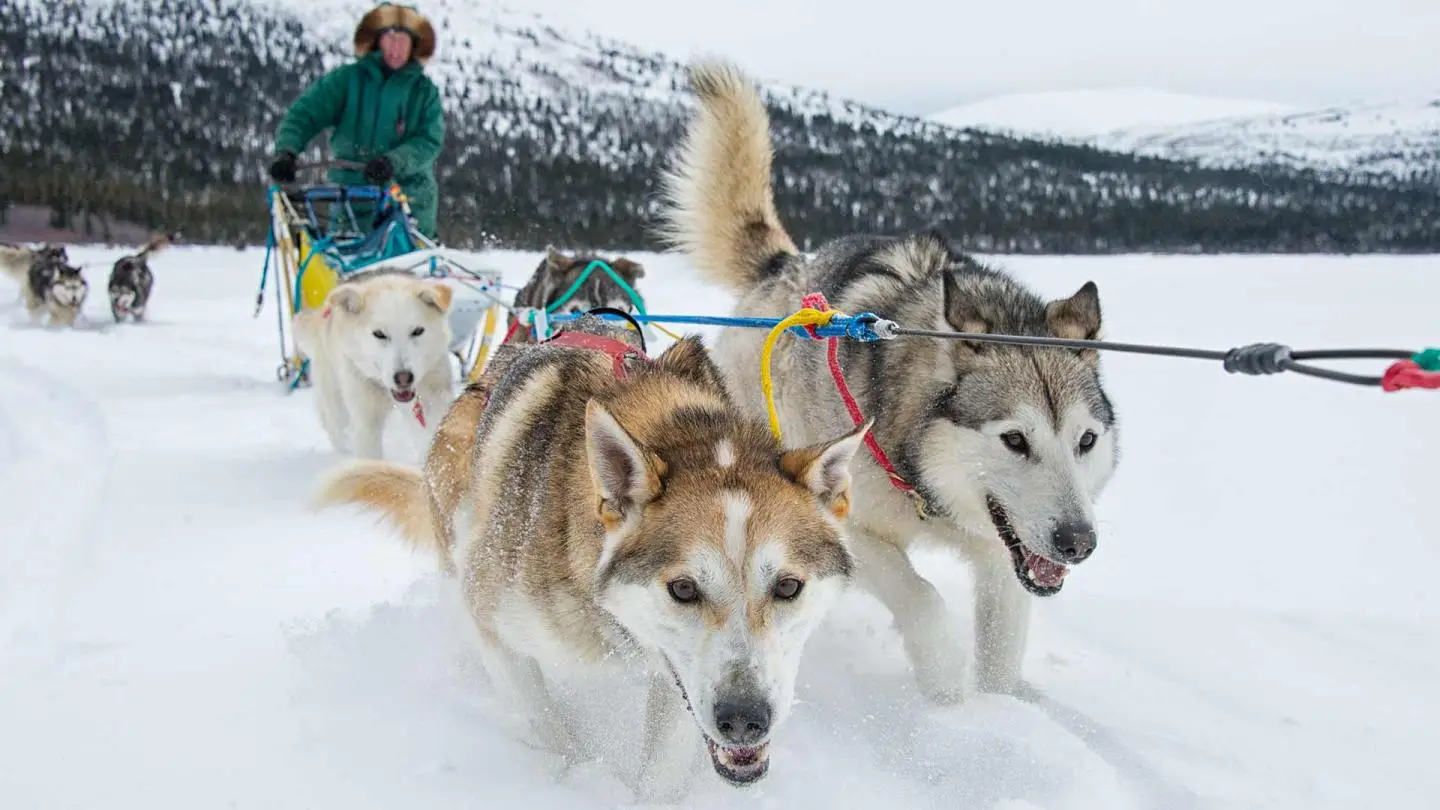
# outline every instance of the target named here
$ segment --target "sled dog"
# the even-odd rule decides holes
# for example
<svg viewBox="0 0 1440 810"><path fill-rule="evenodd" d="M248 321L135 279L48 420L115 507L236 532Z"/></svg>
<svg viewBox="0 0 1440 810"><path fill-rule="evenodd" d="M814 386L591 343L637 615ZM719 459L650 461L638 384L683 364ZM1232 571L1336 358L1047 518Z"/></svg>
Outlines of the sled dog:
<svg viewBox="0 0 1440 810"><path fill-rule="evenodd" d="M46 245L34 249L0 244L0 265L8 276L20 283L20 295L31 321L38 322L48 313L50 326L74 326L88 296L88 285L83 276L81 268L70 263L67 250L64 245Z"/></svg>
<svg viewBox="0 0 1440 810"><path fill-rule="evenodd" d="M171 243L171 236L162 235L154 238L138 253L121 257L114 263L108 281L108 291L112 316L118 324L128 315L135 322L143 321L155 279L147 261L150 256L167 248Z"/></svg>
<svg viewBox="0 0 1440 810"><path fill-rule="evenodd" d="M843 340L839 352L845 377L865 417L876 420L872 435L902 480L894 482L872 457L856 465L855 504L849 523L857 559L857 582L890 609L922 691L939 703L960 701L968 663L939 591L911 565L907 552L922 534L950 548L968 560L975 576L975 685L984 692L1026 694L1021 672L1032 596L1058 594L1071 567L1088 559L1098 544L1092 505L1111 477L1118 459L1115 411L1101 383L1097 352L905 336L872 344ZM803 296L818 291L841 313L874 312L910 328L1096 339L1102 325L1098 288L1089 281L1068 297L1047 301L1003 272L956 251L939 235L925 233L895 237L851 235L821 244L811 257L802 256L782 223L773 200L768 116L760 94L746 77L730 63L706 60L691 66L691 84L701 103L662 182L665 204L660 235L709 279L736 292L735 314L780 318L800 308ZM825 342L784 336L775 349L773 393L786 441L806 442L853 424L828 370ZM730 388L753 414L766 413L758 381L763 331L725 330L715 344L716 361L727 372Z"/></svg>
<svg viewBox="0 0 1440 810"><path fill-rule="evenodd" d="M594 259L603 259L633 290L644 275L643 265L625 257L606 259L600 256L584 254L568 255L551 246L547 246L546 254L524 286L517 292L512 304L515 309L542 309L555 303L577 282ZM624 289L602 268L597 267L555 314L579 313L602 307L617 309L624 312L634 312L634 303ZM519 329L506 342L524 343L532 340L529 330ZM516 316L512 308L507 321L507 328L515 326Z"/></svg>
<svg viewBox="0 0 1440 810"><path fill-rule="evenodd" d="M438 414L449 407L453 396L452 373L448 349L452 337L448 317L453 295L451 288L436 280L418 278L402 271L372 270L343 278L329 293L322 308L300 312L294 317L296 345L310 360L320 421L336 450L375 460L382 456L382 430L392 408L398 403L427 429L426 410Z"/></svg>
<svg viewBox="0 0 1440 810"><path fill-rule="evenodd" d="M841 525L849 506L849 466L866 429L847 426L832 438L783 452L763 424L735 409L718 370L696 336L682 338L653 360L585 325L593 316L571 321L556 339L539 344L503 346L481 381L458 399L435 438L424 471L383 462L354 461L331 474L320 487L316 504L357 503L385 515L414 546L438 554L440 569L457 579L495 682L524 710L542 744L573 758L581 748L572 726L563 719L542 670L634 664L649 685L639 789L643 796L680 796L707 750L714 770L730 785L751 784L769 772L769 743L789 714L802 647L850 577L852 563ZM464 531L453 533L435 505L459 487L465 492ZM473 437L473 451L455 453L446 436Z"/></svg>

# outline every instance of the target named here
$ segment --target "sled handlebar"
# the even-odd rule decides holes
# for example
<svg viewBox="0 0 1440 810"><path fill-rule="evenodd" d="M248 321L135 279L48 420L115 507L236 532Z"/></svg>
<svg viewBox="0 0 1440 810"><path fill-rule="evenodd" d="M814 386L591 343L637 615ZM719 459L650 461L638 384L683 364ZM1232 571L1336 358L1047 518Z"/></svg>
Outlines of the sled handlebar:
<svg viewBox="0 0 1440 810"><path fill-rule="evenodd" d="M317 170L324 170L332 168L339 168L356 170L360 170L364 168L365 164L361 162L337 159L337 160L320 161L312 163L296 166L296 171Z"/></svg>

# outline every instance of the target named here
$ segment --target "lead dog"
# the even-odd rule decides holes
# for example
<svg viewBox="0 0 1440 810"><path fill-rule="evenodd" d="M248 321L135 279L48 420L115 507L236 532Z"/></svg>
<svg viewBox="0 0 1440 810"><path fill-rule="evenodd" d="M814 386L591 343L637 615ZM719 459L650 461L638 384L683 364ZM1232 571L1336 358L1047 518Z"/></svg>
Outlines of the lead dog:
<svg viewBox="0 0 1440 810"><path fill-rule="evenodd" d="M1021 674L1032 596L1052 596L1061 590L1069 567L1087 560L1098 544L1092 506L1117 466L1117 418L1101 381L1097 352L912 337L876 343L843 342L840 357L849 384L865 415L875 420L873 436L917 497L914 501L875 463L859 465L851 529L857 553L857 580L892 612L922 691L939 703L961 700L967 659L939 591L913 568L906 551L926 534L968 559L976 578L974 642L978 687L985 692L1028 693ZM1009 276L951 249L944 238L929 233L898 237L849 236L825 243L811 256L802 256L778 217L771 185L772 150L766 109L756 89L735 67L719 61L696 64L690 78L701 105L682 142L677 164L665 174L662 235L711 281L736 292L735 314L780 318L798 309L805 294L820 290L834 308L847 313L876 312L907 327L1095 339L1102 327L1098 289L1089 281L1070 297L1046 301ZM775 351L775 398L784 434L803 443L853 424L832 382L823 342L784 338ZM750 413L766 413L757 384L763 331L725 330L715 345L716 358Z"/></svg>
<svg viewBox="0 0 1440 810"><path fill-rule="evenodd" d="M425 471L378 462L353 462L327 479L317 498L319 504L358 503L387 515L409 541L438 555L441 569L457 577L495 681L527 715L548 747L573 756L577 740L555 704L541 671L638 663L649 685L640 793L650 796L681 796L703 751L708 751L715 772L735 786L755 782L769 771L769 742L789 714L802 647L848 580L852 564L840 524L849 506L849 463L863 438L863 427L802 448L782 451L763 424L738 412L698 338L682 338L653 361L634 356L634 346L586 326L594 317L577 320L553 343L511 347L457 403L434 440ZM464 492L469 530L452 536L443 492ZM462 452L450 447L449 436L472 439Z"/></svg>
<svg viewBox="0 0 1440 810"><path fill-rule="evenodd" d="M112 315L117 323L129 316L135 323L144 320L149 299L154 285L154 277L148 263L149 257L167 248L172 240L170 236L162 235L154 238L141 250L134 254L121 257L113 265L107 286Z"/></svg>
<svg viewBox="0 0 1440 810"><path fill-rule="evenodd" d="M320 421L336 450L375 460L382 456L382 429L392 409L399 404L428 431L425 409L437 414L448 408L454 395L448 347L452 339L448 316L453 297L452 289L439 281L419 278L404 272L384 269L356 273L337 282L320 309L300 311L294 319L296 345L310 360Z"/></svg>

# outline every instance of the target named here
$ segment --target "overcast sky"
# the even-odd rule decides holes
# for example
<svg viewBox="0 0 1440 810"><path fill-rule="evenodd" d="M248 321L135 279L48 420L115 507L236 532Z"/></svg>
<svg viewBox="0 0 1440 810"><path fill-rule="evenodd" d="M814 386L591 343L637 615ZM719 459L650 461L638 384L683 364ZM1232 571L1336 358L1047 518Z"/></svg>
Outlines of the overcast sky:
<svg viewBox="0 0 1440 810"><path fill-rule="evenodd" d="M817 87L900 111L921 114L990 96L1016 92L1125 86L1316 105L1357 99L1440 92L1440 0L950 0L500 0L512 8L538 11L568 27L582 27L684 58L696 52L718 52L738 59L747 70L762 77Z"/></svg>

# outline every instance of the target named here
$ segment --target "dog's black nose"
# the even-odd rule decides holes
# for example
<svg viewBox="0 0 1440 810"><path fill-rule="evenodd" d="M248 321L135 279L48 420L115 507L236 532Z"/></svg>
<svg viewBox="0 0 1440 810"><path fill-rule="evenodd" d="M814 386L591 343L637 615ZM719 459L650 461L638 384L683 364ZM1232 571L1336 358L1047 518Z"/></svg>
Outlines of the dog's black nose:
<svg viewBox="0 0 1440 810"><path fill-rule="evenodd" d="M408 371L399 371L394 374L393 378L396 385L402 388L408 388L412 386L414 382L414 376L412 372Z"/></svg>
<svg viewBox="0 0 1440 810"><path fill-rule="evenodd" d="M735 699L722 699L715 705L715 719L717 728L726 744L745 746L753 745L764 739L769 731L771 719L771 708L765 701L750 697L743 697Z"/></svg>
<svg viewBox="0 0 1440 810"><path fill-rule="evenodd" d="M1095 530L1087 524L1067 523L1059 526L1052 532L1052 544L1064 563L1079 563L1091 556L1097 544L1097 536Z"/></svg>

